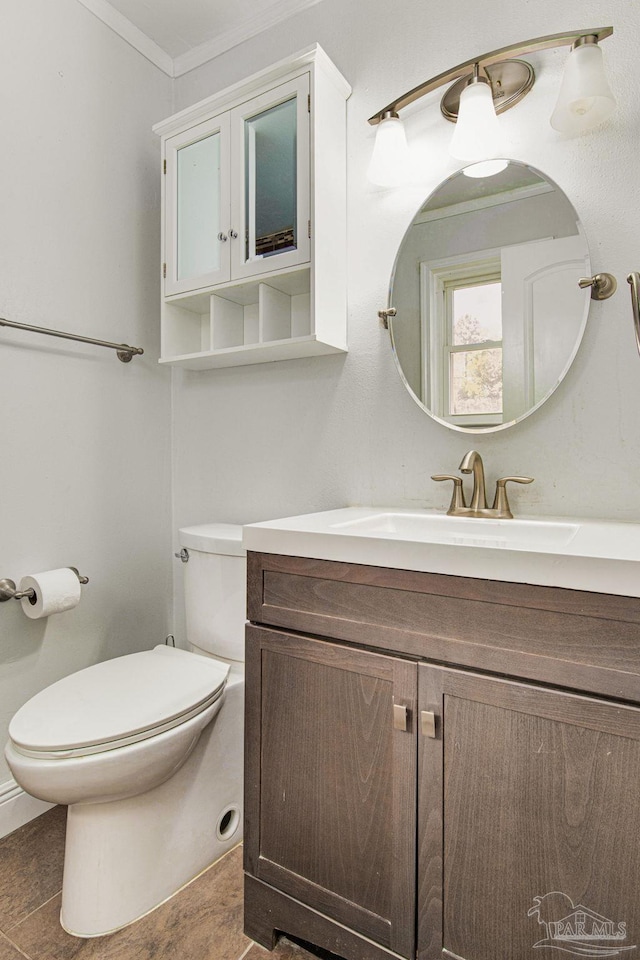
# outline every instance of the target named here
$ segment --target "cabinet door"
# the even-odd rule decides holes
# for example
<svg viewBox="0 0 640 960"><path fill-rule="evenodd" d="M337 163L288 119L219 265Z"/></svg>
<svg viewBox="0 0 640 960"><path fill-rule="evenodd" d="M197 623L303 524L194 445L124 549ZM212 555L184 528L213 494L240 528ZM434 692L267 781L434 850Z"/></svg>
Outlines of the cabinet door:
<svg viewBox="0 0 640 960"><path fill-rule="evenodd" d="M415 663L330 643L248 626L247 631L246 798L245 867L252 875L405 957L413 957L415 905L415 783L416 745L414 719L417 673Z"/></svg>
<svg viewBox="0 0 640 960"><path fill-rule="evenodd" d="M231 114L232 146L232 177L236 179L232 187L231 229L232 277L237 278L253 276L306 262L310 259L309 226L309 114L308 110L309 74L305 74L235 108Z"/></svg>
<svg viewBox="0 0 640 960"><path fill-rule="evenodd" d="M229 171L230 161L229 114L225 113L167 140L165 149L166 169L165 198L165 244L166 276L164 282L164 295L169 296L194 290L228 280L230 276L230 243L229 230L230 202Z"/></svg>
<svg viewBox="0 0 640 960"><path fill-rule="evenodd" d="M542 956L614 957L640 947L640 710L563 692L434 667L420 666L420 709L436 715L435 737L419 736L419 856L418 869L418 960L452 957L468 960L533 960Z"/></svg>

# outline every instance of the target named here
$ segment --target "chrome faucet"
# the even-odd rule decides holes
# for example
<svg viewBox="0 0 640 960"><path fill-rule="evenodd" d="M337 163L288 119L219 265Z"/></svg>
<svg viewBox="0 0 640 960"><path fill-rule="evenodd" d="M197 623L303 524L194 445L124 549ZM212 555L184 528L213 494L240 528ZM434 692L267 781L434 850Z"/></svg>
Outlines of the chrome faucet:
<svg viewBox="0 0 640 960"><path fill-rule="evenodd" d="M512 476L501 478L496 483L496 490L492 508L487 506L484 468L482 458L476 450L471 450L466 453L459 467L460 472L467 474L473 474L473 490L470 506L466 505L462 479L452 475L433 475L432 480L437 481L452 480L454 485L452 499L447 514L453 516L463 516L479 518L509 519L514 518L507 499L506 483L511 481L526 484L533 482L533 478Z"/></svg>

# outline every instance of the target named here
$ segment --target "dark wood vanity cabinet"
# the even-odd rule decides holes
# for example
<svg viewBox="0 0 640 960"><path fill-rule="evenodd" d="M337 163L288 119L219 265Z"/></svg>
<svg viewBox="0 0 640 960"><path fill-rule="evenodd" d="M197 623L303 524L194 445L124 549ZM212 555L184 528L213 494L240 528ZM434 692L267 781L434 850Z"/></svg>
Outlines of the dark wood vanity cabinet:
<svg viewBox="0 0 640 960"><path fill-rule="evenodd" d="M249 825L245 843L247 869L256 877L406 958L412 955L414 941L415 829L416 754L413 735L393 728L393 702L406 704L412 712L417 689L415 664L397 658L250 626L248 630L247 684L253 686L257 679L261 692L261 711L249 719L248 763L256 771L249 774L249 782L259 789L258 823Z"/></svg>
<svg viewBox="0 0 640 960"><path fill-rule="evenodd" d="M419 740L418 957L431 960L442 955L477 960L518 960L540 954L533 946L548 939L556 949L577 955L602 956L604 947L640 945L640 711L565 692L420 665L421 695L440 711L442 736L433 741ZM601 920L594 934L589 912L609 921L616 931L625 923L625 937L616 943L609 938ZM564 922L562 929L549 932L544 924ZM574 918L583 908L587 918L580 921ZM582 921L585 934L577 933Z"/></svg>
<svg viewBox="0 0 640 960"><path fill-rule="evenodd" d="M250 553L247 646L245 920L247 934L271 948L279 931L300 937L349 960L464 958L468 960L531 960L542 955L611 956L640 950L640 677L640 600L595 594Z"/></svg>

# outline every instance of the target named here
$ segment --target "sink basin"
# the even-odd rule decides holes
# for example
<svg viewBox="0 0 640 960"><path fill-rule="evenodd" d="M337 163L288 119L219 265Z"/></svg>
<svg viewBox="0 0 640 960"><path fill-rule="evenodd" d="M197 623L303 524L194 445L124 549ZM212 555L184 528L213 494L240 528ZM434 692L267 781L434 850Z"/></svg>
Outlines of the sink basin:
<svg viewBox="0 0 640 960"><path fill-rule="evenodd" d="M483 518L449 517L444 512L387 507L349 507L340 509L253 524L244 527L243 542L248 550L351 563L477 578L546 585L630 596L640 596L640 524L575 518L527 517L505 520Z"/></svg>
<svg viewBox="0 0 640 960"><path fill-rule="evenodd" d="M332 525L332 529L356 535L371 535L417 541L480 546L503 549L516 548L529 550L568 545L579 529L579 524L573 522L530 519L502 519L455 517L427 512L389 512L379 511L370 515L343 521Z"/></svg>

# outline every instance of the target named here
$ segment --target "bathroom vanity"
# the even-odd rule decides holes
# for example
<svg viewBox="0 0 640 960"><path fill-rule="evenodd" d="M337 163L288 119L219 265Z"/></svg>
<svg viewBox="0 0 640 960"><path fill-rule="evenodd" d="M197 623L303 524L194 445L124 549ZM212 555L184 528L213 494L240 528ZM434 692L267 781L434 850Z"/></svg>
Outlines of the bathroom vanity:
<svg viewBox="0 0 640 960"><path fill-rule="evenodd" d="M397 533L430 511L397 511L373 522L362 510L346 510L245 527L248 555L245 924L247 934L270 949L280 931L300 937L349 960L464 958L468 960L523 960L547 947L577 955L614 956L640 946L640 583L636 525L611 523L608 537L594 524L531 524L531 531L508 533L510 521L475 521L478 533L456 535L452 517L444 534ZM543 570L562 587L545 585ZM602 591L592 590L598 568Z"/></svg>

